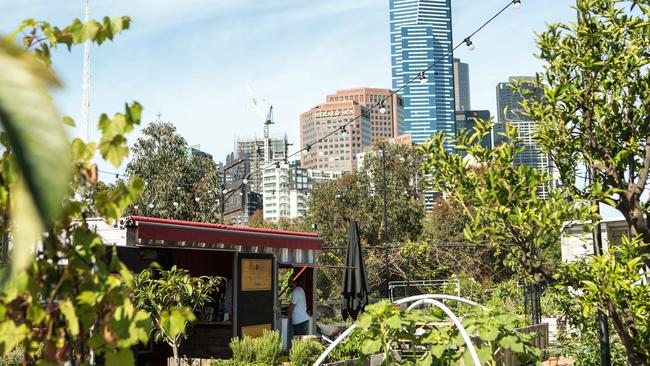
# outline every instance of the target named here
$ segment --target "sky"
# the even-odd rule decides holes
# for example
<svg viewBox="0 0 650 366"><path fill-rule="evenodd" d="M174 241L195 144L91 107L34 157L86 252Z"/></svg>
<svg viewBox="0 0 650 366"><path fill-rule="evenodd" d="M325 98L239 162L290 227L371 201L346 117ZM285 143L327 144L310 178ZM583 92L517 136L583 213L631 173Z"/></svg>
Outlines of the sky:
<svg viewBox="0 0 650 366"><path fill-rule="evenodd" d="M97 139L96 122L100 113L112 114L122 110L125 102L137 100L144 106L143 126L161 116L162 120L172 122L191 145L197 144L220 161L232 150L235 139L263 135L262 122L251 102L245 83L249 83L258 97L273 105L276 124L270 129L273 136L286 134L296 150L299 146L299 114L324 101L326 95L341 89L362 86L390 88L388 0L110 0L90 0L92 17L129 15L132 19L131 29L91 51L91 137ZM476 48L473 52L462 46L454 56L469 64L472 109L489 109L494 115L496 108L495 85L513 75L530 75L541 70L541 64L535 57L535 32L543 31L547 23L571 20L574 13L570 7L572 0L524 0L521 10L510 8L473 38ZM0 33L9 33L25 18L45 19L55 25L66 25L75 17L83 18L83 0L0 0ZM63 82L63 88L53 93L62 113L79 121L82 89L82 46L69 52L63 48L56 51L53 58L54 67ZM508 0L451 0L454 44L461 40L506 4ZM71 136L81 135L79 130L69 130Z"/></svg>
<svg viewBox="0 0 650 366"><path fill-rule="evenodd" d="M388 0L90 0L92 18L127 15L132 18L131 28L113 40L91 49L91 139L98 139L96 123L101 112L111 114L122 111L125 102L138 101L144 106L142 126L130 137L134 142L142 128L160 115L163 121L172 122L190 145L197 145L221 162L232 150L237 138L263 136L263 123L252 104L245 82L251 85L257 97L273 105L275 122L270 133L275 136L288 135L291 153L299 148L299 115L322 102L326 95L341 89L363 86L390 88L390 57L388 13ZM531 75L542 70L542 63L536 58L535 33L544 31L549 23L573 21L575 13L571 6L575 0L522 0L522 7L517 10L511 7L472 38L476 50L460 47L454 56L469 64L472 109L488 109L494 115L496 111L496 85L512 76ZM84 0L0 0L0 34L8 34L24 19L32 18L63 26L84 15ZM53 64L64 86L53 92L61 113L79 120L81 110L83 47L75 47L69 53L64 47L53 53ZM458 43L504 6L509 0L452 0L453 43ZM100 163L100 170L124 173L124 165L117 168ZM68 130L71 138L82 134L78 128ZM613 210L605 207L605 216L613 216Z"/></svg>

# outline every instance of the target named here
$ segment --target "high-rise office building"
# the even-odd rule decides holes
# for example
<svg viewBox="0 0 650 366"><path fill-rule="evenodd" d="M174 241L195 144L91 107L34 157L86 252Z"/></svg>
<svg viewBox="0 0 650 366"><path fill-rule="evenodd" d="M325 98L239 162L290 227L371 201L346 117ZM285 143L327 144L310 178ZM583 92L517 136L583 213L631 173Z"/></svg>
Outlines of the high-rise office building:
<svg viewBox="0 0 650 366"><path fill-rule="evenodd" d="M397 94L391 95L392 91L389 89L363 87L350 89L339 90L335 93L326 97L327 102L335 102L340 101L353 100L359 103L364 107L368 108L376 105L383 100L388 98L383 105L383 110L380 108L369 109L367 114L370 122L372 141L374 143L383 139L390 138L404 134L406 129L404 118L404 107L403 99Z"/></svg>
<svg viewBox="0 0 650 366"><path fill-rule="evenodd" d="M370 121L365 112L365 108L359 103L353 100L330 102L321 104L301 114L301 147L310 146L311 148L301 153L301 163L304 168L318 170L353 172L356 166L355 159L357 153L361 152L363 147L371 145L372 139ZM345 131L337 131L328 137L324 137L353 120L356 122L347 125Z"/></svg>
<svg viewBox="0 0 650 366"><path fill-rule="evenodd" d="M453 58L454 66L453 65L454 72L454 81L455 103L455 111L467 111L471 110L470 88L469 75L469 64L461 62L458 58Z"/></svg>
<svg viewBox="0 0 650 366"><path fill-rule="evenodd" d="M362 87L340 90L326 97L326 102L315 107L306 112L301 114L301 146L312 146L310 151L304 151L301 155L301 163L304 168L317 170L351 172L356 169L356 154L360 153L364 147L372 146L375 142L401 135L405 132L406 127L404 123L404 103L402 98L396 94L391 95L391 89L371 88ZM355 123L347 125L345 133L338 132L319 143L314 143L337 128L348 123L354 119ZM382 107L371 108L387 98Z"/></svg>
<svg viewBox="0 0 650 366"><path fill-rule="evenodd" d="M428 72L424 83L414 82L403 88L400 94L404 99L405 120L407 127L407 133L411 134L414 143L421 144L429 140L433 133L439 131L455 134L455 117L453 56L451 52L453 48L451 10L451 0L389 0L391 45L392 88L398 89L437 61L436 65Z"/></svg>
<svg viewBox="0 0 650 366"><path fill-rule="evenodd" d="M538 100L543 99L543 91L539 88L535 88L533 83L534 77L519 76L517 77L510 77L508 82L503 82L498 84L496 89L497 99L497 112L498 120L494 127L494 144L497 145L503 142L503 138L498 133L504 133L507 125L516 127L518 131L518 137L524 147L524 151L515 158L515 164L524 164L550 174L554 174L554 167L549 155L544 153L539 146L535 138L535 134L537 130L537 122L526 116L521 105L525 98L532 98ZM531 93L524 95L512 88L516 82L520 83L522 89L526 90ZM540 187L539 193L542 198L548 196L548 186ZM552 181L551 186L555 186L558 182Z"/></svg>

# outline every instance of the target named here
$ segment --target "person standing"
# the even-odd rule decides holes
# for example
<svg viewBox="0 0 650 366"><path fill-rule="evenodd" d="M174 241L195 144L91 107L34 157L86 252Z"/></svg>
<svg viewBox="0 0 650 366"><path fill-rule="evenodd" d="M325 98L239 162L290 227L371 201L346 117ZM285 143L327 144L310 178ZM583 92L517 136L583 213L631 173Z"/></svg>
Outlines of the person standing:
<svg viewBox="0 0 650 366"><path fill-rule="evenodd" d="M291 302L288 309L288 313L291 318L292 329L294 336L308 335L309 316L307 310L306 296L302 287L304 283L302 276L290 282L291 287L292 287Z"/></svg>

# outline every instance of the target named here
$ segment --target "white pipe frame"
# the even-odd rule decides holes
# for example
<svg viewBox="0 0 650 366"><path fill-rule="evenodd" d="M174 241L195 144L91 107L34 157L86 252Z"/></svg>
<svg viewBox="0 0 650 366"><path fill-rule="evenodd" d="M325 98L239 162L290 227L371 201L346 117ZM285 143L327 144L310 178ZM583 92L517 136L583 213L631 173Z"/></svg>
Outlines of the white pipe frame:
<svg viewBox="0 0 650 366"><path fill-rule="evenodd" d="M414 303L407 307L407 311L411 310L424 304L436 306L442 310L452 321L459 331L469 351L475 366L482 366L475 349L467 332L458 318L447 306L438 300L451 300L467 304L473 306L479 306L485 310L489 309L471 300L456 296L440 294L428 294L426 295L420 295L409 297L395 301L394 304L399 305L406 304L412 302ZM313 365L320 366L335 347L344 339L357 327L357 323L355 322L335 339L325 350Z"/></svg>

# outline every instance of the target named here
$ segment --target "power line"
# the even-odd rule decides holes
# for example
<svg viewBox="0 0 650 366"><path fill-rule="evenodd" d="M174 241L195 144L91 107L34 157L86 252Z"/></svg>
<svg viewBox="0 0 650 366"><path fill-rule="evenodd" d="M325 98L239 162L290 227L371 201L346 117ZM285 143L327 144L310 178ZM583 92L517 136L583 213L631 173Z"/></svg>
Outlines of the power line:
<svg viewBox="0 0 650 366"><path fill-rule="evenodd" d="M441 56L425 69L419 72L416 76L411 78L405 83L395 90L391 90L389 94L379 101L369 107L365 108L367 113L375 109L380 109L384 107L386 101L390 100L393 96L415 81L426 82L426 73L430 71L437 65L442 62L450 55L459 48L464 45L471 49L475 49L471 39L488 25L505 12L512 5L516 10L521 6L522 0L510 0L507 4L491 17L483 23L475 30L450 50ZM309 152L313 146L320 143L339 132L344 132L347 127L365 115L363 109L360 115L345 123L337 128L291 154L285 157L285 161L305 151ZM279 167L279 162L274 162L261 168L262 172L267 169L274 166ZM115 173L104 171L98 171L101 173L114 175L119 178L124 173ZM253 173L251 172L246 175L246 179L250 178ZM232 189L237 190L246 184L242 183L239 187Z"/></svg>
<svg viewBox="0 0 650 366"><path fill-rule="evenodd" d="M516 9L521 7L522 0L510 0L507 5L502 8L473 32L454 47L436 60L425 69L418 73L415 77L411 78L403 85L397 89L392 91L385 97L365 110L369 112L376 108L381 109L386 101L390 99L396 94L410 84L417 80L422 82L426 80L426 73L443 61L458 48L465 45L471 49L475 49L474 48L471 38L481 31L490 23L502 14L506 9L512 5ZM309 152L313 146L318 144L340 131L345 131L345 128L355 122L364 115L363 110L361 114L311 143L306 145L300 149L286 157L285 161L305 151ZM275 162L262 168L262 171L275 165L279 165ZM247 175L250 177L251 173Z"/></svg>

